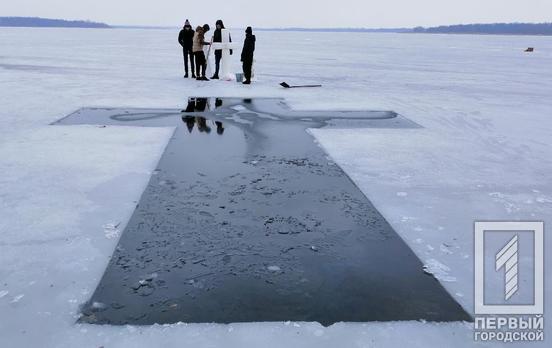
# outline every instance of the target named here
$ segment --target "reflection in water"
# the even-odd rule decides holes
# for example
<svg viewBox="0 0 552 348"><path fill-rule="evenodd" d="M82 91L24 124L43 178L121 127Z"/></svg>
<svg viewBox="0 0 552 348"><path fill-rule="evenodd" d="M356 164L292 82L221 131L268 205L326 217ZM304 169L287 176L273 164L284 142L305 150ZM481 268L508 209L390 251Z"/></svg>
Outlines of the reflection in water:
<svg viewBox="0 0 552 348"><path fill-rule="evenodd" d="M188 102L186 109L182 111L185 112L189 113L193 112L204 112L209 110L208 105L208 98L190 98L189 97Z"/></svg>
<svg viewBox="0 0 552 348"><path fill-rule="evenodd" d="M192 133L195 126L197 123L197 128L200 133L210 134L212 129L209 124L216 126L216 131L218 135L223 135L225 130L223 123L219 121L211 121L202 116L188 116L182 116L183 123L185 123L189 132ZM206 112L211 110L212 99L206 98L189 98L187 106L185 110L182 110L182 113ZM215 108L223 107L223 99L217 97L214 102Z"/></svg>
<svg viewBox="0 0 552 348"><path fill-rule="evenodd" d="M195 125L195 117L189 116L183 116L182 118L184 122L187 126L187 130L188 129L191 134L193 130Z"/></svg>
<svg viewBox="0 0 552 348"><path fill-rule="evenodd" d="M215 122L215 123L217 127L217 134L222 135L223 135L224 131L225 130L222 122L218 121Z"/></svg>
<svg viewBox="0 0 552 348"><path fill-rule="evenodd" d="M201 132L209 133L211 132L211 128L207 125L207 119L204 117L197 117L196 119L198 126L198 130Z"/></svg>
<svg viewBox="0 0 552 348"><path fill-rule="evenodd" d="M188 103L186 109L182 110L182 112L190 113L195 112L204 112L212 110L213 101L209 98L189 98ZM214 109L219 108L223 106L223 99L217 97L214 102Z"/></svg>
<svg viewBox="0 0 552 348"><path fill-rule="evenodd" d="M208 120L204 117L200 116L196 117L192 116L183 116L182 119L186 125L189 133L192 133L195 126L197 123L197 128L200 133L205 133L210 134L212 129L208 123L216 125L216 131L218 135L223 135L225 130L224 124L219 121L212 121Z"/></svg>

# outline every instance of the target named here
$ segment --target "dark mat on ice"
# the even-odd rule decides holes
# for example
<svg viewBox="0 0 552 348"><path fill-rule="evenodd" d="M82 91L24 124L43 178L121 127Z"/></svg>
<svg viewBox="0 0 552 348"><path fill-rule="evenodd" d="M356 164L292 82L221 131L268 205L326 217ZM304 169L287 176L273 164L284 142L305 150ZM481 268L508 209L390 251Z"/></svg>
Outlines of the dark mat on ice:
<svg viewBox="0 0 552 348"><path fill-rule="evenodd" d="M89 302L83 305L81 322L104 324L145 324L217 322L314 321L322 323L411 320L448 321L471 320L466 313L433 277L424 274L420 261L371 203L340 168L331 160L306 129L325 127L350 127L411 128L420 126L395 113L383 111L291 111L281 99L210 99L191 99L186 110L82 109L55 124L91 124L177 127L136 209L124 231L103 278Z"/></svg>

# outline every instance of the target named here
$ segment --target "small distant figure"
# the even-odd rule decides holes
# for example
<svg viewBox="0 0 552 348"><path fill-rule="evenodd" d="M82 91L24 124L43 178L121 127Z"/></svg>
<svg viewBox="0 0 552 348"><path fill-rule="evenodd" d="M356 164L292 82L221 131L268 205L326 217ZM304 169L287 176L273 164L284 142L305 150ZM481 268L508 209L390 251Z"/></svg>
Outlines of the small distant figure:
<svg viewBox="0 0 552 348"><path fill-rule="evenodd" d="M185 74L184 79L189 77L188 61L190 61L192 76L192 78L196 78L194 61L193 42L194 35L195 33L188 19L187 19L183 28L180 32L178 37L178 41L183 49L184 62L185 70Z"/></svg>
<svg viewBox="0 0 552 348"><path fill-rule="evenodd" d="M193 51L195 58L197 80L205 81L209 81L205 75L207 67L207 63L203 47L211 44L206 42L205 41L205 34L207 30L201 26L197 26L193 39Z"/></svg>
<svg viewBox="0 0 552 348"><path fill-rule="evenodd" d="M222 20L217 20L216 24L216 28L213 35L213 43L222 43L222 29L226 29ZM223 54L221 49L217 49L216 51L215 49L215 72L211 79L219 79L220 64L222 59ZM230 55L232 55L234 51L230 50ZM228 42L232 42L231 36Z"/></svg>
<svg viewBox="0 0 552 348"><path fill-rule="evenodd" d="M533 47L529 47L524 51L527 52L534 52L534 48Z"/></svg>
<svg viewBox="0 0 552 348"><path fill-rule="evenodd" d="M243 64L244 80L243 84L251 84L252 67L253 63L256 40L255 34L253 35L252 27L247 27L246 31L246 35L242 52L241 57L241 61Z"/></svg>

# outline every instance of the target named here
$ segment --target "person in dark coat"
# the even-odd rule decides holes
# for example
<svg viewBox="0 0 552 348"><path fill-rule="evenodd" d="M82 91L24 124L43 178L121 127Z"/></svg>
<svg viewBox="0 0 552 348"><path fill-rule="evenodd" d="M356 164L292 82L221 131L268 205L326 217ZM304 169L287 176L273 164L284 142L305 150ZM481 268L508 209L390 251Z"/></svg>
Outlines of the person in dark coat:
<svg viewBox="0 0 552 348"><path fill-rule="evenodd" d="M189 78L188 69L188 61L190 61L191 69L193 78L196 78L194 61L193 44L193 38L195 33L190 24L189 20L186 20L185 24L183 28L180 32L178 37L178 41L183 49L184 62L185 70L185 74L184 78Z"/></svg>
<svg viewBox="0 0 552 348"><path fill-rule="evenodd" d="M222 20L217 20L216 24L216 28L213 34L213 42L216 43L221 43L222 41L222 29L226 29ZM220 61L221 63L222 55L222 50L215 50L215 63L216 69L214 74L212 78L210 79L219 79ZM232 50L230 50L230 54L233 54ZM231 36L230 38L230 42L232 42Z"/></svg>
<svg viewBox="0 0 552 348"><path fill-rule="evenodd" d="M252 67L253 63L254 53L255 49L256 39L255 34L254 36L251 27L247 27L246 31L246 35L242 52L241 57L241 61L243 64L244 80L243 84L251 84Z"/></svg>

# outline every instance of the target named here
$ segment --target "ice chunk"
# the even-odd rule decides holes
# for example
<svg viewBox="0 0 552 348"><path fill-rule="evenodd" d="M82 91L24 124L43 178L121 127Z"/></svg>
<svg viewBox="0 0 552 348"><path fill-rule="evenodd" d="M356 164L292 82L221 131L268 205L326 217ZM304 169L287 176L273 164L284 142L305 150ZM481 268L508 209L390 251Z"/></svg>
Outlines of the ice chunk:
<svg viewBox="0 0 552 348"><path fill-rule="evenodd" d="M118 238L120 234L120 230L118 228L120 224L121 223L115 223L117 224L112 223L108 223L103 226L105 237L108 239Z"/></svg>
<svg viewBox="0 0 552 348"><path fill-rule="evenodd" d="M437 279L446 282L455 282L456 278L449 275L450 269L449 267L445 265L434 259L426 260L426 264L423 267L423 271L428 274L433 275Z"/></svg>

